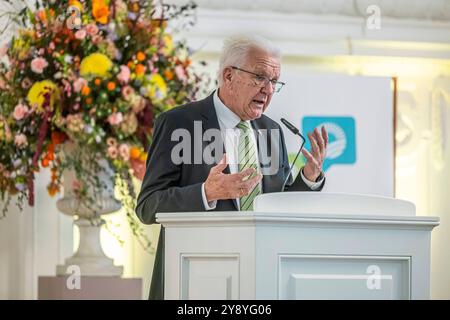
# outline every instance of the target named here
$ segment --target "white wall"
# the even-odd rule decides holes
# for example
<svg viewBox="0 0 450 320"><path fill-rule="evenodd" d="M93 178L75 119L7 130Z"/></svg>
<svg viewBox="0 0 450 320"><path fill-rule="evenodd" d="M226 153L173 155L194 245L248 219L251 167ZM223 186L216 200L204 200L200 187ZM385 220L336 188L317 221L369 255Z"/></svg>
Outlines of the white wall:
<svg viewBox="0 0 450 320"><path fill-rule="evenodd" d="M55 275L56 265L61 262L72 252L73 244L72 226L71 219L58 212L56 208L56 199L48 196L46 187L51 178L48 170L42 170L36 177L35 190L36 202L34 207L29 207L26 202L22 213L16 206L13 198L6 217L0 221L0 299L35 299L37 295L37 277Z"/></svg>

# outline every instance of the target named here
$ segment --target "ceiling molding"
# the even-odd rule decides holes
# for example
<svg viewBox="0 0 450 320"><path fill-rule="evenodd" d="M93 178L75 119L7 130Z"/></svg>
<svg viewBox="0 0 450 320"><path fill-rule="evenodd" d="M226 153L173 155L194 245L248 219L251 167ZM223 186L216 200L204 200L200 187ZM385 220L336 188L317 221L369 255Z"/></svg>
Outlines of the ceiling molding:
<svg viewBox="0 0 450 320"><path fill-rule="evenodd" d="M322 15L256 11L226 10L218 10L206 9L199 6L197 13L197 23L191 29L182 31L180 36L188 40L188 44L195 50L200 50L207 53L218 53L221 49L223 39L231 34L240 33L258 34L272 40L280 47L284 54L293 56L304 55L359 55L423 57L445 59L450 59L450 22L440 22L424 20L406 20L391 18L382 18L379 29L368 29L365 17L337 15Z"/></svg>
<svg viewBox="0 0 450 320"><path fill-rule="evenodd" d="M382 17L398 19L407 19L450 22L450 1L444 0L253 0L249 1L241 0L195 0L199 8L213 10L234 10L246 12L259 12L263 11L268 12L290 14L334 15L353 17L363 17L367 15L367 8L374 5L379 8ZM167 0L166 2L181 4L185 3L189 0Z"/></svg>

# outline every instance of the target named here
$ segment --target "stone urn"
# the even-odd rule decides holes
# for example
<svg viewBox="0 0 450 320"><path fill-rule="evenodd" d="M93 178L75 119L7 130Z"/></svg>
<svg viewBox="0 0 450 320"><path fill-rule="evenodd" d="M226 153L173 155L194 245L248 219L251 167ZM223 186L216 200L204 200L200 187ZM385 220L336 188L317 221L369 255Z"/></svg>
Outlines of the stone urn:
<svg viewBox="0 0 450 320"><path fill-rule="evenodd" d="M57 201L57 208L63 213L72 217L75 225L79 228L80 239L78 249L73 255L65 260L65 265L57 265L57 275L65 275L78 266L81 276L121 276L123 272L123 267L114 265L113 260L106 256L101 246L100 237L100 232L101 226L105 223L102 216L118 211L121 207L120 203L114 196L114 192L113 173L106 160L99 160L98 163L102 169L96 174L103 187L96 192L91 189L89 195L94 202L86 206L75 193L74 184L76 180L75 172L69 170L63 171L63 183L64 193L63 197ZM73 152L74 148L67 148Z"/></svg>

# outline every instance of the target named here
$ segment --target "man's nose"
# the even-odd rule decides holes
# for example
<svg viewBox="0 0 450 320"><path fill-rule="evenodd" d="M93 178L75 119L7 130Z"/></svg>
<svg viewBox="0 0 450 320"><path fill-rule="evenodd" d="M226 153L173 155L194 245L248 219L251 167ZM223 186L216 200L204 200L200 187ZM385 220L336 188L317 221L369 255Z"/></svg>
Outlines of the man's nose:
<svg viewBox="0 0 450 320"><path fill-rule="evenodd" d="M274 87L273 87L271 82L270 81L268 82L261 88L261 92L262 92L268 95L272 95L274 91Z"/></svg>

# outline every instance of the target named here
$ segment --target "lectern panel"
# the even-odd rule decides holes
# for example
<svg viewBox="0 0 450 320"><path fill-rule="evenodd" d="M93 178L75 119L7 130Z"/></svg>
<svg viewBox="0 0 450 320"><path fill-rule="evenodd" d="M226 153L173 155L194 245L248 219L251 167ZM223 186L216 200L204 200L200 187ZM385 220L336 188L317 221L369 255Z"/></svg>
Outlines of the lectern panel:
<svg viewBox="0 0 450 320"><path fill-rule="evenodd" d="M279 262L279 295L281 299L410 299L410 257L350 256L293 255L281 255Z"/></svg>
<svg viewBox="0 0 450 320"><path fill-rule="evenodd" d="M226 255L214 254L182 254L181 259L181 299L198 300L208 299L213 300L218 299L222 300L239 299L239 254Z"/></svg>

